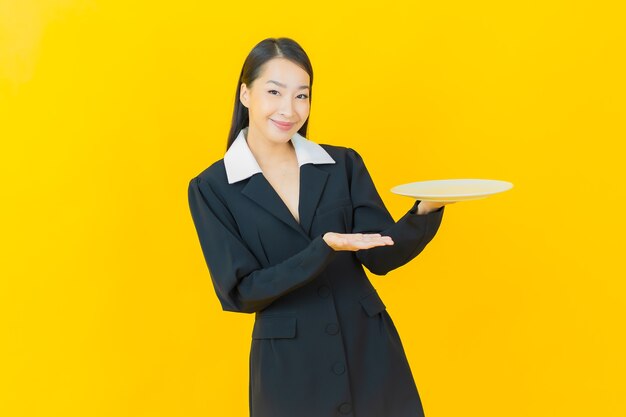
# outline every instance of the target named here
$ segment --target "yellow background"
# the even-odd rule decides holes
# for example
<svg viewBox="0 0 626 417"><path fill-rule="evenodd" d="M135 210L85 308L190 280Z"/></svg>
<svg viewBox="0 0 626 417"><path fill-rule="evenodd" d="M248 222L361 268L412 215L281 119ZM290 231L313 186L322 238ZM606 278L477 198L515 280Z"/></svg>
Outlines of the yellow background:
<svg viewBox="0 0 626 417"><path fill-rule="evenodd" d="M248 354L253 316L220 311L187 207L187 181L224 154L238 76L244 59L255 44L266 37L291 36L306 49L315 68L309 134L311 141L354 147L362 154L385 202L396 220L411 206L412 200L388 192L396 183L445 178L492 178L514 182L513 190L482 200L449 205L437 236L416 260L382 278L370 274L401 334L428 417L626 416L626 372L624 252L625 29L620 1L504 1L298 3L177 1L67 0L0 0L0 170L2 201L2 252L0 294L0 416L247 416L248 406Z"/></svg>

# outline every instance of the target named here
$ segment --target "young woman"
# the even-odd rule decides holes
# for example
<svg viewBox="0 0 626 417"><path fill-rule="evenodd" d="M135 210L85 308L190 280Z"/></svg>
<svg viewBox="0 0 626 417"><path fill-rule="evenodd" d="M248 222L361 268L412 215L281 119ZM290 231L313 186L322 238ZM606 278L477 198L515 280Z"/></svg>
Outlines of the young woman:
<svg viewBox="0 0 626 417"><path fill-rule="evenodd" d="M249 404L251 417L423 417L422 404L400 338L384 304L363 269L382 276L414 259L434 237L442 220L444 203L418 201L396 222L389 213L377 191L361 156L353 149L339 145L318 144L306 138L314 75L307 55L296 42L288 38L268 38L256 45L246 59L238 82L233 118L225 155L190 180L188 192L190 211L217 296L224 311L255 313L250 352Z"/></svg>

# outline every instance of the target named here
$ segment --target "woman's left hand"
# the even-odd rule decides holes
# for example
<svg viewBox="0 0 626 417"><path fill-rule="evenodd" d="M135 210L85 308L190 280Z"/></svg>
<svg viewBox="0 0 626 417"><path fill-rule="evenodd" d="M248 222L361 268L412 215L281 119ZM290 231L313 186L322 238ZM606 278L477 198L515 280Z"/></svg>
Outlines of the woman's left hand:
<svg viewBox="0 0 626 417"><path fill-rule="evenodd" d="M432 211L436 210L445 205L454 203L456 202L450 202L430 201L421 201L419 202L417 209L418 207L417 214L427 214Z"/></svg>

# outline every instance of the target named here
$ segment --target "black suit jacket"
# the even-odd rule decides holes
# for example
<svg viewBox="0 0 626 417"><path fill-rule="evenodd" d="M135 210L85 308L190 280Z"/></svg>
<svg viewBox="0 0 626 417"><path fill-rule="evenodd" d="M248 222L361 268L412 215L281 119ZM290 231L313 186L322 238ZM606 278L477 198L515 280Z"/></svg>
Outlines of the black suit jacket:
<svg viewBox="0 0 626 417"><path fill-rule="evenodd" d="M191 213L216 294L224 311L256 313L251 343L250 360L250 412L252 417L319 417L341 415L368 417L423 416L422 406L400 338L383 302L366 275L363 265L374 274L384 275L414 259L434 237L442 220L444 207L424 215L416 214L418 199L398 221L394 221L384 204L360 155L351 148L321 144L337 163L326 165L305 164L300 167L299 224L262 173L228 185L223 159L217 161L190 181L188 195ZM394 245L355 251L334 251L321 237L328 231L343 233L379 233L393 237Z"/></svg>

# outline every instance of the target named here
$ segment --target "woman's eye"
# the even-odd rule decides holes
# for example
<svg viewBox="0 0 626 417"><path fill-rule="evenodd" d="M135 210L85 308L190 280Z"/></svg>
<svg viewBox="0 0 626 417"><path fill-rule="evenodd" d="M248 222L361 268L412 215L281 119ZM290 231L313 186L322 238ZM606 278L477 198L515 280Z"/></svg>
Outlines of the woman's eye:
<svg viewBox="0 0 626 417"><path fill-rule="evenodd" d="M278 93L278 91L276 90L270 90L267 92L273 95L276 95L272 93ZM305 99L308 99L309 96L305 94L301 94L298 96L304 96L301 98Z"/></svg>

